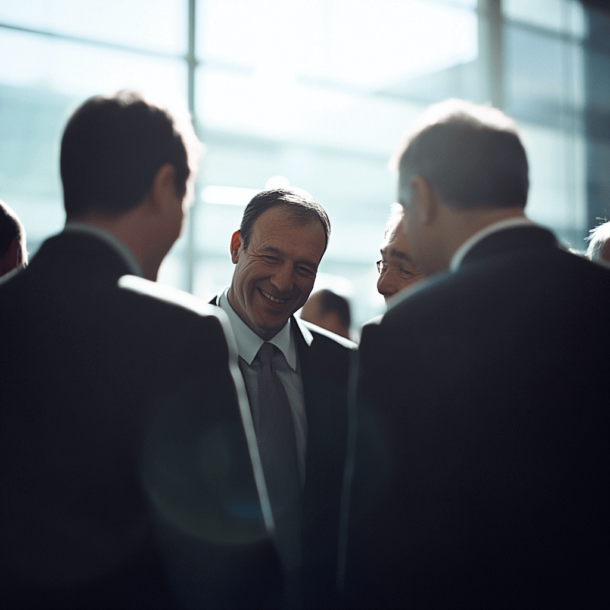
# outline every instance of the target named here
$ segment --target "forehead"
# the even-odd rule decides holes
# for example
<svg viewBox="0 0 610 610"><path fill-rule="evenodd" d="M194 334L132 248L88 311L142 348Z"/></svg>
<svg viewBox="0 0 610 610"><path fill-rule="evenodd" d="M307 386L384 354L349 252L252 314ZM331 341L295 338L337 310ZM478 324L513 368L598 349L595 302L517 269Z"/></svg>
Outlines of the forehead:
<svg viewBox="0 0 610 610"><path fill-rule="evenodd" d="M381 247L382 252L386 258L391 256L400 257L409 257L406 238L404 229L402 216L400 221L391 228L386 235Z"/></svg>
<svg viewBox="0 0 610 610"><path fill-rule="evenodd" d="M318 262L324 252L326 241L326 233L320 221L315 218L308 220L295 219L285 206L276 206L260 214L253 225L250 240L250 247L265 247L274 248L285 252L289 251L298 252L313 258Z"/></svg>
<svg viewBox="0 0 610 610"><path fill-rule="evenodd" d="M403 207L407 207L410 201L411 195L411 188L410 183L413 176L412 172L402 168L399 171L397 186L397 201L401 203Z"/></svg>

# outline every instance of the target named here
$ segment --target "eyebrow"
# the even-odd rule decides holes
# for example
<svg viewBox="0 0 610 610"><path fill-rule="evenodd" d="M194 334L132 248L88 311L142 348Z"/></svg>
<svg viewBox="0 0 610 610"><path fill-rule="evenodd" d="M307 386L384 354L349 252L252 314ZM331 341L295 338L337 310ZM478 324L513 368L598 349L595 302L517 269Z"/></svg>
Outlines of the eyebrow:
<svg viewBox="0 0 610 610"><path fill-rule="evenodd" d="M407 262L412 263L412 258L406 253L402 251L398 250L394 248L387 249L383 247L380 251L382 256L391 256Z"/></svg>
<svg viewBox="0 0 610 610"><path fill-rule="evenodd" d="M260 252L265 253L274 254L281 258L286 255L280 250L271 246L265 246L260 248ZM307 265L313 268L313 270L317 270L319 263L309 260L297 260L294 264Z"/></svg>

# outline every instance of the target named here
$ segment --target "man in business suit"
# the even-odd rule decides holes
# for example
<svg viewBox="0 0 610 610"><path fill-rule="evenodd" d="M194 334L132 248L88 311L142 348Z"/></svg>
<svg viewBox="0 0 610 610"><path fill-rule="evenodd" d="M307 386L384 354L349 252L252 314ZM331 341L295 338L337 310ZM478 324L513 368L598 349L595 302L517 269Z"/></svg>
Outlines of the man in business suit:
<svg viewBox="0 0 610 610"><path fill-rule="evenodd" d="M198 540L200 555L205 546L208 570L197 577L205 582L205 607L262 602L276 561L261 512L255 474L262 480L247 401L222 313L186 294L154 284L162 260L180 233L196 167L197 142L190 121L183 125L168 112L127 91L112 97L92 97L71 116L61 142L61 171L67 220L64 231L43 244L29 266L0 285L0 597L3 607L52 608L175 608L181 593L169 584L154 533L156 527L175 534L166 538L178 549L177 538ZM270 573L261 577L259 572L270 565ZM267 509L267 526L273 527Z"/></svg>
<svg viewBox="0 0 610 610"><path fill-rule="evenodd" d="M514 123L499 110L453 100L429 108L398 153L399 201L405 209L406 236L416 263L430 277L396 303L377 326L368 326L361 342L358 400L358 440L356 444L345 588L348 607L479 608L595 606L608 595L609 426L608 393L610 306L610 271L567 252L558 245L552 233L528 220L524 214L528 188L528 162Z"/></svg>
<svg viewBox="0 0 610 610"><path fill-rule="evenodd" d="M294 317L294 313L305 303L313 287L319 263L326 248L331 225L323 208L302 190L276 189L258 193L246 207L240 227L232 236L230 250L235 269L231 285L214 301L227 313L237 340L241 367L249 397L277 528L275 540L287 575L286 604L313 607L329 604L334 591L337 556L339 509L347 432L347 382L351 355L356 346L350 341ZM271 352L271 368L284 400L270 401L270 396L276 392L263 378L266 365L262 354L267 347ZM273 415L273 431L270 435L268 419L276 401L289 416L278 434L281 412ZM282 463L282 472L275 471L274 463ZM303 585L301 598L299 579ZM279 480L276 487L270 480Z"/></svg>

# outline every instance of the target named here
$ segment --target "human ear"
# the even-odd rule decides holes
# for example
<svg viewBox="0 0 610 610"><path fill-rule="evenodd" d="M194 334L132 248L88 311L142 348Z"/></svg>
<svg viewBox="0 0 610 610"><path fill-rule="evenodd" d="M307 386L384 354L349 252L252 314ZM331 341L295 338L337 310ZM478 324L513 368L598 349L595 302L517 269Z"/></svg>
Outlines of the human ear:
<svg viewBox="0 0 610 610"><path fill-rule="evenodd" d="M412 205L415 205L423 225L428 225L434 222L438 211L438 201L429 185L423 177L416 175L411 178L410 184L413 195L412 200Z"/></svg>
<svg viewBox="0 0 610 610"><path fill-rule="evenodd" d="M151 190L152 200L155 206L162 208L168 205L174 205L177 195L174 179L175 177L175 170L173 164L164 164L157 171L154 177Z"/></svg>
<svg viewBox="0 0 610 610"><path fill-rule="evenodd" d="M231 258L233 263L237 264L239 257L239 250L241 246L241 236L239 231L235 231L232 236L231 241L230 248Z"/></svg>
<svg viewBox="0 0 610 610"><path fill-rule="evenodd" d="M0 256L0 276L1 276L17 268L22 262L21 244L18 237L14 237L11 242L7 251L3 256Z"/></svg>

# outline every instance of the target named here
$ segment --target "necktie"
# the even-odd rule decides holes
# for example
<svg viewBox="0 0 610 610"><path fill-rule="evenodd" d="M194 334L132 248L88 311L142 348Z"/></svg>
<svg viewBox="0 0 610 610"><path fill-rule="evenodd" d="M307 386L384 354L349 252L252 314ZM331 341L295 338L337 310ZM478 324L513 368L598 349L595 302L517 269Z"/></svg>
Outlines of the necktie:
<svg viewBox="0 0 610 610"><path fill-rule="evenodd" d="M275 348L271 343L265 342L257 353L261 367L258 377L259 417L258 444L263 468L276 528L276 545L288 571L297 570L300 563L300 539L301 525L300 488L294 427L290 405L285 389L273 366L272 360Z"/></svg>

